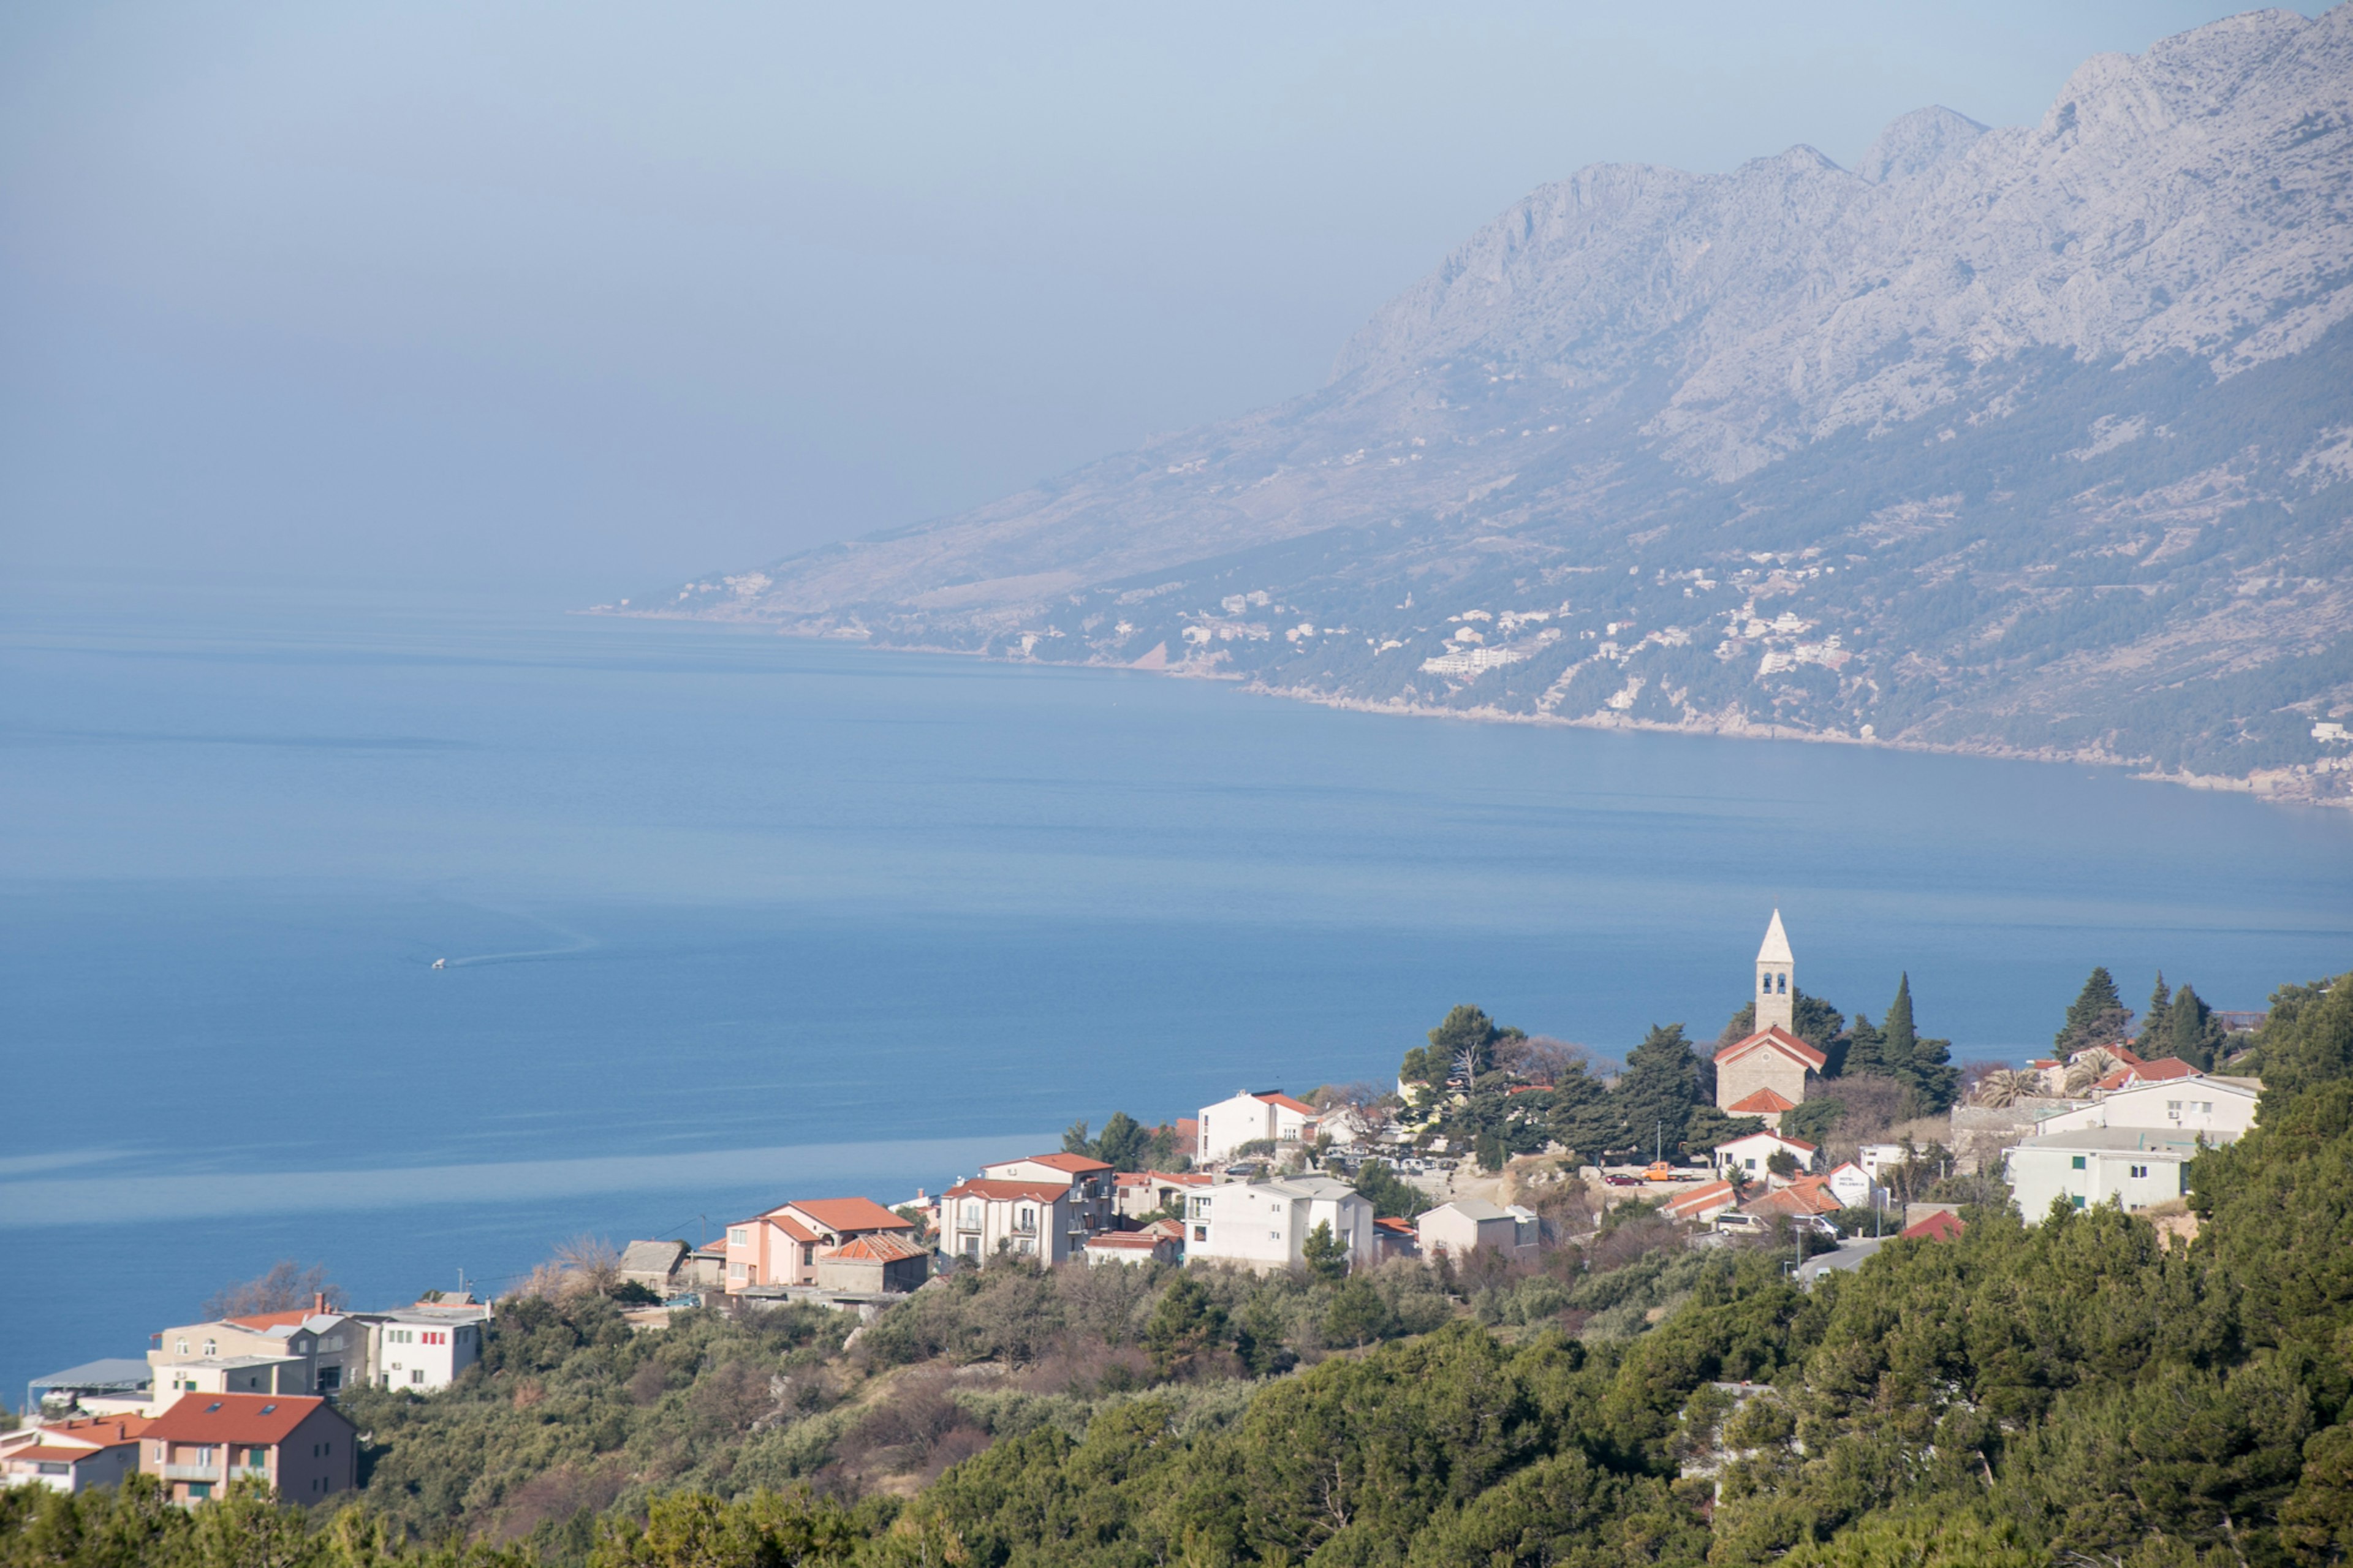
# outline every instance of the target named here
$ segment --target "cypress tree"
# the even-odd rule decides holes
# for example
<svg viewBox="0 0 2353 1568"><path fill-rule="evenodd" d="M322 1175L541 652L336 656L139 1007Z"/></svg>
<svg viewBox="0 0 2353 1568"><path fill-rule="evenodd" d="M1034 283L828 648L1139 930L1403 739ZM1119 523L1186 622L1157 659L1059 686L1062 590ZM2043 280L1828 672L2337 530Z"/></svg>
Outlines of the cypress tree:
<svg viewBox="0 0 2353 1568"><path fill-rule="evenodd" d="M2167 1038L2168 1053L2205 1072L2212 1068L2212 1044L2209 1037L2210 1010L2189 984L2185 984L2175 995L2168 1008Z"/></svg>
<svg viewBox="0 0 2353 1568"><path fill-rule="evenodd" d="M1680 1024L1651 1027L1642 1043L1627 1055L1625 1070L1610 1089L1610 1108L1628 1142L1647 1155L1657 1146L1671 1151L1682 1146L1692 1110L1702 1100L1700 1067Z"/></svg>
<svg viewBox="0 0 2353 1568"><path fill-rule="evenodd" d="M2140 1030L2135 1041L2136 1051L2146 1058L2167 1032L2169 994L2165 978L2160 969L2157 973L2154 992L2142 1019Z"/></svg>
<svg viewBox="0 0 2353 1568"><path fill-rule="evenodd" d="M1887 1010L1881 1029L1881 1053L1886 1073L1910 1082L1916 1038L1907 971L1901 975L1898 993Z"/></svg>

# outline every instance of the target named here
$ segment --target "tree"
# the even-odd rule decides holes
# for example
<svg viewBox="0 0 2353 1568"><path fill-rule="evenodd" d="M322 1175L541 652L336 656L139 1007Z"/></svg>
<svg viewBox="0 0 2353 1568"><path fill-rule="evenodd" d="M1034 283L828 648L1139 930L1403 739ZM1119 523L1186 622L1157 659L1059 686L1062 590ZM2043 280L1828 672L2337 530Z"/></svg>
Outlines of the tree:
<svg viewBox="0 0 2353 1568"><path fill-rule="evenodd" d="M2170 996L2165 977L2160 969L2157 973L2151 999L2142 1017L2140 1030L2134 1042L2136 1052L2146 1058L2158 1055L2158 1044L2166 1035Z"/></svg>
<svg viewBox="0 0 2353 1568"><path fill-rule="evenodd" d="M1095 1142L1094 1157L1113 1165L1116 1172L1134 1172L1147 1168L1151 1140L1149 1133L1132 1117L1123 1110L1113 1113Z"/></svg>
<svg viewBox="0 0 2353 1568"><path fill-rule="evenodd" d="M1556 1075L1546 1108L1551 1137L1577 1159L1598 1163L1608 1149L1619 1145L1623 1133L1607 1089L1578 1064L1574 1069Z"/></svg>
<svg viewBox="0 0 2353 1568"><path fill-rule="evenodd" d="M2124 1066L2123 1058L2104 1047L2094 1047L2078 1053L2069 1064L2062 1086L2069 1096L2083 1096L2102 1079Z"/></svg>
<svg viewBox="0 0 2353 1568"><path fill-rule="evenodd" d="M2016 1105L2022 1100L2041 1095L2044 1087L2039 1074L2001 1068L1990 1073L1978 1081L1969 1097L1970 1103L1989 1108L2004 1108Z"/></svg>
<svg viewBox="0 0 2353 1568"><path fill-rule="evenodd" d="M1141 1338L1156 1374L1164 1378L1179 1376L1196 1368L1206 1354L1221 1344L1228 1330L1227 1315L1200 1281L1189 1274L1181 1274L1174 1280L1152 1311Z"/></svg>
<svg viewBox="0 0 2353 1568"><path fill-rule="evenodd" d="M342 1289L327 1281L324 1266L315 1265L306 1269L290 1260L281 1260L259 1278L225 1288L206 1301L201 1310L207 1320L261 1315L310 1307L322 1293L331 1308L340 1308L345 1300Z"/></svg>
<svg viewBox="0 0 2353 1568"><path fill-rule="evenodd" d="M1062 1140L1062 1152L1094 1158L1095 1144L1090 1134L1090 1123L1081 1119L1065 1131Z"/></svg>
<svg viewBox="0 0 2353 1568"><path fill-rule="evenodd" d="M1348 1273L1349 1253L1347 1244L1335 1237L1328 1221L1319 1221L1302 1243L1302 1258L1309 1273L1315 1278L1328 1282L1339 1280Z"/></svg>
<svg viewBox="0 0 2353 1568"><path fill-rule="evenodd" d="M1680 1023L1651 1028L1642 1043L1629 1053L1625 1068L1609 1093L1616 1119L1635 1147L1645 1151L1675 1149L1683 1146L1692 1114L1702 1100L1699 1064Z"/></svg>
<svg viewBox="0 0 2353 1568"><path fill-rule="evenodd" d="M2211 1010L2189 984L2183 984L2168 1005L2165 1042L2167 1053L2204 1071L2211 1068L2221 1029L2213 1022Z"/></svg>
<svg viewBox="0 0 2353 1568"><path fill-rule="evenodd" d="M1870 1023L1866 1015L1858 1012L1850 1026L1847 1042L1841 1065L1841 1077L1892 1076L1885 1054L1883 1031Z"/></svg>
<svg viewBox="0 0 2353 1568"><path fill-rule="evenodd" d="M1817 1096L1781 1115L1778 1130L1784 1135L1820 1145L1827 1142L1831 1129L1844 1119L1849 1108L1843 1100Z"/></svg>
<svg viewBox="0 0 2353 1568"><path fill-rule="evenodd" d="M1776 1149L1767 1159L1767 1168L1769 1173L1786 1181L1795 1177L1799 1170L1797 1159L1793 1152L1786 1149Z"/></svg>
<svg viewBox="0 0 2353 1568"><path fill-rule="evenodd" d="M2122 1003L2111 973L2104 967L2094 968L2074 1002L2070 1005L2063 1026L2054 1037L2054 1050L2063 1059L2075 1050L2091 1046L2106 1044L2124 1038L2131 1028L2132 1014Z"/></svg>
<svg viewBox="0 0 2353 1568"><path fill-rule="evenodd" d="M1377 1159L1366 1161L1358 1171L1353 1184L1359 1194L1373 1204L1376 1217L1414 1218L1432 1205L1430 1198L1418 1188L1397 1175L1387 1163Z"/></svg>
<svg viewBox="0 0 2353 1568"><path fill-rule="evenodd" d="M1498 1026L1479 1007L1466 1004L1454 1006L1439 1025L1428 1032L1428 1046L1409 1052L1401 1064L1399 1077L1407 1082L1440 1084L1467 1073L1472 1081L1493 1068L1497 1047L1507 1041L1525 1040L1524 1030Z"/></svg>
<svg viewBox="0 0 2353 1568"><path fill-rule="evenodd" d="M1360 1347L1388 1336L1395 1318L1388 1304L1368 1279L1358 1277L1345 1280L1335 1293L1321 1326L1322 1337L1329 1343Z"/></svg>
<svg viewBox="0 0 2353 1568"><path fill-rule="evenodd" d="M1883 1025L1882 1050L1888 1074L1905 1083L1911 1091L1915 1114L1940 1114L1952 1105L1957 1083L1957 1070L1949 1065L1949 1040L1919 1037L1915 1031L1907 972L1901 976L1897 994L1888 1009Z"/></svg>
<svg viewBox="0 0 2353 1568"><path fill-rule="evenodd" d="M1678 1146L1685 1156L1695 1156L1708 1152L1723 1143L1763 1130L1763 1119L1750 1116L1732 1117L1712 1104L1701 1104L1693 1109L1686 1122L1683 1135Z"/></svg>

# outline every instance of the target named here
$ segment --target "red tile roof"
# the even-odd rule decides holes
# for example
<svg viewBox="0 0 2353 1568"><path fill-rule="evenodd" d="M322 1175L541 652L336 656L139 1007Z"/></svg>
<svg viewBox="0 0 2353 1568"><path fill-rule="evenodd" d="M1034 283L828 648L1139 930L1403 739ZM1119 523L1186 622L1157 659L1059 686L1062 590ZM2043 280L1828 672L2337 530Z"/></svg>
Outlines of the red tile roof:
<svg viewBox="0 0 2353 1568"><path fill-rule="evenodd" d="M1801 1139L1777 1132L1768 1129L1750 1133L1727 1141L1718 1147L1730 1147L1759 1140L1769 1140L1797 1150L1802 1151L1810 1156L1817 1152L1817 1146Z"/></svg>
<svg viewBox="0 0 2353 1568"><path fill-rule="evenodd" d="M145 1438L179 1442L238 1444L273 1446L280 1443L308 1417L323 1408L348 1426L350 1421L322 1397L233 1394L185 1394L161 1415L152 1418L142 1435Z"/></svg>
<svg viewBox="0 0 2353 1568"><path fill-rule="evenodd" d="M1280 1091L1255 1092L1251 1097L1270 1105L1291 1110L1311 1117L1319 1114L1314 1108Z"/></svg>
<svg viewBox="0 0 2353 1568"><path fill-rule="evenodd" d="M2202 1071L2186 1061L2177 1058L2167 1058L2136 1066L2132 1070L2133 1077L2145 1083L2205 1076Z"/></svg>
<svg viewBox="0 0 2353 1568"><path fill-rule="evenodd" d="M995 1201L1027 1199L1049 1204L1070 1195L1068 1186L990 1178L967 1178L944 1192L943 1199L971 1196Z"/></svg>
<svg viewBox="0 0 2353 1568"><path fill-rule="evenodd" d="M44 1445L35 1445L11 1450L0 1457L9 1460L28 1459L37 1461L71 1463L92 1458L96 1450L88 1447L67 1447Z"/></svg>
<svg viewBox="0 0 2353 1568"><path fill-rule="evenodd" d="M825 1228L839 1233L881 1230L910 1231L915 1228L912 1223L865 1196L790 1202L778 1207L794 1208Z"/></svg>
<svg viewBox="0 0 2353 1568"><path fill-rule="evenodd" d="M839 1247L822 1250L818 1254L818 1259L834 1258L891 1262L926 1256L925 1250L912 1241L893 1234L876 1232L855 1237Z"/></svg>
<svg viewBox="0 0 2353 1568"><path fill-rule="evenodd" d="M1845 1205L1829 1187L1826 1177L1806 1175L1787 1186L1772 1191L1746 1205L1747 1213L1755 1214L1825 1215L1836 1212Z"/></svg>
<svg viewBox="0 0 2353 1568"><path fill-rule="evenodd" d="M1146 1232L1104 1232L1090 1237L1084 1244L1090 1248L1100 1247L1109 1250L1152 1250L1163 1244L1166 1237Z"/></svg>
<svg viewBox="0 0 2353 1568"><path fill-rule="evenodd" d="M1720 1181L1704 1184L1681 1194L1665 1205L1662 1211L1668 1217L1677 1219L1689 1218L1708 1211L1731 1206L1736 1197L1729 1183Z"/></svg>
<svg viewBox="0 0 2353 1568"><path fill-rule="evenodd" d="M1758 1048L1771 1048L1801 1063L1817 1072L1827 1064L1827 1057L1810 1044L1776 1026L1723 1047L1715 1055L1714 1061L1720 1066Z"/></svg>
<svg viewBox="0 0 2353 1568"><path fill-rule="evenodd" d="M1902 1237L1942 1241L1956 1240L1966 1228L1964 1222L1950 1211L1937 1210L1909 1226L1900 1233Z"/></svg>
<svg viewBox="0 0 2353 1568"><path fill-rule="evenodd" d="M1020 1161L997 1162L1001 1164L1027 1163L1078 1174L1112 1170L1112 1166L1107 1163L1086 1156L1066 1152L1056 1152L1029 1157Z"/></svg>
<svg viewBox="0 0 2353 1568"><path fill-rule="evenodd" d="M765 1222L774 1226L794 1241L810 1245L823 1238L819 1233L807 1227L788 1214L779 1212L763 1216Z"/></svg>
<svg viewBox="0 0 2353 1568"><path fill-rule="evenodd" d="M148 1417L135 1415L75 1417L64 1420L38 1423L39 1431L106 1446L139 1439L148 1424Z"/></svg>
<svg viewBox="0 0 2353 1568"><path fill-rule="evenodd" d="M1382 1229L1408 1236L1414 1236L1418 1234L1410 1222L1399 1217L1389 1216L1375 1218L1374 1224L1377 1229Z"/></svg>
<svg viewBox="0 0 2353 1568"><path fill-rule="evenodd" d="M225 1319L221 1321L237 1326L259 1331L272 1328L299 1326L314 1314L311 1308L291 1310Z"/></svg>
<svg viewBox="0 0 2353 1568"><path fill-rule="evenodd" d="M1768 1088L1758 1089L1726 1109L1729 1114L1777 1114L1794 1109L1797 1104Z"/></svg>

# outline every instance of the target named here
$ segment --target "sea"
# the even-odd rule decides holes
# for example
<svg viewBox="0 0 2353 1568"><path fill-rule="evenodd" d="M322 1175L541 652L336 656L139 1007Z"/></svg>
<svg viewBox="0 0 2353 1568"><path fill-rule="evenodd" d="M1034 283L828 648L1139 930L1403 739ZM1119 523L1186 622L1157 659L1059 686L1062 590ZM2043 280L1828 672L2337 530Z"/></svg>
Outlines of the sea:
<svg viewBox="0 0 2353 1568"><path fill-rule="evenodd" d="M786 1198L859 1193L894 1204L1121 1110L1157 1122L1238 1091L1392 1079L1399 1057L1455 1003L1618 1059L1655 1023L1711 1041L1742 1003L1764 925L1781 910L1805 990L1876 1017L1907 974L1923 1031L1952 1038L1955 1060L2021 1060L2046 1046L2090 967L2105 963L2137 1005L2160 972L2223 1008L2259 1009L2274 986L2353 968L2353 815L2137 781L2118 770L1849 747L1463 722L1332 710L1160 675L897 653L710 625L605 618L383 594L74 587L8 592L0 609L0 1399L16 1405L28 1378L100 1357L137 1355L218 1289L285 1260L322 1267L359 1308L406 1303L427 1289L500 1290L570 1238L702 1237Z"/></svg>

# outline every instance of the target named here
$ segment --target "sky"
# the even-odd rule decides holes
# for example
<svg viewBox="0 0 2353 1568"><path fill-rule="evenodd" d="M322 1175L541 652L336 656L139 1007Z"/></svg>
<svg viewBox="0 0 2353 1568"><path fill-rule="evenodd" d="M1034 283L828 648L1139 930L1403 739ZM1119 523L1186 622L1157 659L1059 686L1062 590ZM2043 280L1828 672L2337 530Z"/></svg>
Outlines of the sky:
<svg viewBox="0 0 2353 1568"><path fill-rule="evenodd" d="M1803 142L1850 163L1888 119L1937 102L1994 125L2035 121L2077 64L2230 13L2193 0L1415 6L1382 4L818 7L717 0L685 5L410 0L192 5L32 0L0 9L0 578L462 590L550 609L621 595L977 504L1143 439L1313 389L1355 327L1508 204L1590 162L1630 160L1716 172Z"/></svg>

